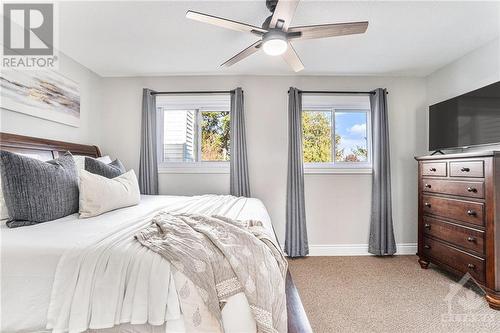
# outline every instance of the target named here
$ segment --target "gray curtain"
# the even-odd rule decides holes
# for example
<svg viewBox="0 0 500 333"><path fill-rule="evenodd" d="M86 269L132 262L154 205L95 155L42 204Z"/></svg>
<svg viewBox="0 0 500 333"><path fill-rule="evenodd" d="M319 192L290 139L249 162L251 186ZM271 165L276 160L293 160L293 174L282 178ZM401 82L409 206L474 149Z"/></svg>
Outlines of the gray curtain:
<svg viewBox="0 0 500 333"><path fill-rule="evenodd" d="M231 155L230 162L230 194L234 196L238 196L250 197L250 188L248 170L247 150L245 128L244 105L244 98L242 88L237 88L231 92L231 103L230 126L230 151Z"/></svg>
<svg viewBox="0 0 500 333"><path fill-rule="evenodd" d="M369 242L369 252L376 255L393 255L396 251L396 246L394 236L392 215L391 192L390 151L389 131L386 90L378 87L370 97L371 111L372 137L372 159L373 163L372 190L371 220Z"/></svg>
<svg viewBox="0 0 500 333"><path fill-rule="evenodd" d="M286 222L285 251L289 257L297 257L306 256L309 252L306 222L304 191L303 153L302 138L302 98L299 90L291 87L289 91L288 112L288 163L287 186L286 211Z"/></svg>
<svg viewBox="0 0 500 333"><path fill-rule="evenodd" d="M153 91L147 88L143 89L142 111L141 134L140 164L139 167L139 185L142 194L147 194L154 195L158 194L158 176L157 153L157 135L156 137L157 122L156 99L154 95L150 95Z"/></svg>

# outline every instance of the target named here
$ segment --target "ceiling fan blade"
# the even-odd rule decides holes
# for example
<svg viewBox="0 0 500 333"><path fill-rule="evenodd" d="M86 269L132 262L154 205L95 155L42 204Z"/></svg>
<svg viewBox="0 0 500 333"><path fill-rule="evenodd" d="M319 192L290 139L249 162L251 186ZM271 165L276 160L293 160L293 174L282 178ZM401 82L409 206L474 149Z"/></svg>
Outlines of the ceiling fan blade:
<svg viewBox="0 0 500 333"><path fill-rule="evenodd" d="M227 67L231 66L249 56L253 54L259 50L262 43L263 42L259 40L245 49L240 52L222 64L221 63L221 68L222 66Z"/></svg>
<svg viewBox="0 0 500 333"><path fill-rule="evenodd" d="M215 25L220 27L237 31L246 32L250 32L255 33L261 35L268 31L259 27L258 27L243 23L227 19L214 16L193 11L189 10L186 14L186 18L187 18L201 22L210 24Z"/></svg>
<svg viewBox="0 0 500 333"><path fill-rule="evenodd" d="M354 22L334 24L313 25L309 26L305 26L291 27L288 29L288 33L292 34L301 32L296 36L289 36L294 40L324 38L347 35L364 33L367 30L368 24L367 20L362 22Z"/></svg>
<svg viewBox="0 0 500 333"><path fill-rule="evenodd" d="M283 59L290 65L295 72L298 72L304 69L304 66L302 62L291 44L292 43L288 43L288 47L286 52L282 55Z"/></svg>
<svg viewBox="0 0 500 333"><path fill-rule="evenodd" d="M299 0L280 0L277 4L270 23L270 28L279 28L283 30L283 31L287 31L288 28L295 13ZM278 25L278 21L282 21L282 26Z"/></svg>

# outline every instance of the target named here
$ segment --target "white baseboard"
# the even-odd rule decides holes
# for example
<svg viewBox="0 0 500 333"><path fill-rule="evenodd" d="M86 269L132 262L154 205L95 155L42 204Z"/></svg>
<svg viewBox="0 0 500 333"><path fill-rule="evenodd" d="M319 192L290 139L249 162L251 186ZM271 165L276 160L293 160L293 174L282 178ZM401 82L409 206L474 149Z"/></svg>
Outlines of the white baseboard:
<svg viewBox="0 0 500 333"><path fill-rule="evenodd" d="M310 256L366 256L371 255L368 251L368 244L336 244L334 245L309 245ZM400 243L396 245L397 247L397 251L396 255L412 255L416 254L417 250L417 243Z"/></svg>

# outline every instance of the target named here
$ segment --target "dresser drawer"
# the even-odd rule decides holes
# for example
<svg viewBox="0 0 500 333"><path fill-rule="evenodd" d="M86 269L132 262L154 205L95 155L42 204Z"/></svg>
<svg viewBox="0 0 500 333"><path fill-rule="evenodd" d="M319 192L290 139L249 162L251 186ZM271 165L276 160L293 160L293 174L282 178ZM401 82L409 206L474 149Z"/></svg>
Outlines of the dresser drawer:
<svg viewBox="0 0 500 333"><path fill-rule="evenodd" d="M433 236L468 250L472 250L479 254L484 254L484 244L485 240L483 231L473 229L465 227L452 223L447 222L427 216L423 218L423 226L424 234Z"/></svg>
<svg viewBox="0 0 500 333"><path fill-rule="evenodd" d="M445 194L463 196L477 198L484 198L484 182L478 182L456 181L437 179L428 178L422 180L422 189L424 192Z"/></svg>
<svg viewBox="0 0 500 333"><path fill-rule="evenodd" d="M470 273L473 277L479 281L485 281L485 260L457 249L441 242L424 236L423 245L423 254L436 260L463 273Z"/></svg>
<svg viewBox="0 0 500 333"><path fill-rule="evenodd" d="M453 199L437 197L436 196L422 195L422 205L424 214L429 214L444 217L478 225L484 225L484 204L482 203Z"/></svg>
<svg viewBox="0 0 500 333"><path fill-rule="evenodd" d="M463 162L458 161L454 162L449 162L450 168L450 177L469 177L480 178L484 177L484 161L469 161Z"/></svg>
<svg viewBox="0 0 500 333"><path fill-rule="evenodd" d="M447 175L447 163L445 162L422 162L421 165L421 171L422 175L427 176L441 176L446 177Z"/></svg>

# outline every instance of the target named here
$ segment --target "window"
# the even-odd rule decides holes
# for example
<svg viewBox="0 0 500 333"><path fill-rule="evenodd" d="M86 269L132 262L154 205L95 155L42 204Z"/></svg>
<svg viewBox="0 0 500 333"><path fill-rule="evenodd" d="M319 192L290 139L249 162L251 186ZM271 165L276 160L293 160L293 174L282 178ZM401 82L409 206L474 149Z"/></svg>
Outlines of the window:
<svg viewBox="0 0 500 333"><path fill-rule="evenodd" d="M368 97L362 96L304 96L303 101L302 123L303 129L303 152L306 171L314 172L323 169L371 169L370 141L370 114Z"/></svg>
<svg viewBox="0 0 500 333"><path fill-rule="evenodd" d="M158 161L160 169L168 169L178 172L187 167L190 172L200 169L209 173L211 168L222 169L227 168L230 157L230 118L229 105L230 99L229 95L220 96L208 95L199 95L195 96L157 96L158 125Z"/></svg>

